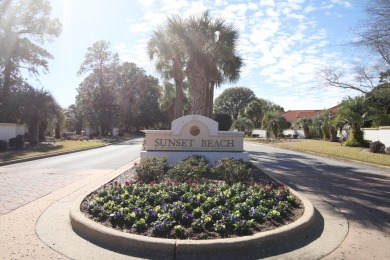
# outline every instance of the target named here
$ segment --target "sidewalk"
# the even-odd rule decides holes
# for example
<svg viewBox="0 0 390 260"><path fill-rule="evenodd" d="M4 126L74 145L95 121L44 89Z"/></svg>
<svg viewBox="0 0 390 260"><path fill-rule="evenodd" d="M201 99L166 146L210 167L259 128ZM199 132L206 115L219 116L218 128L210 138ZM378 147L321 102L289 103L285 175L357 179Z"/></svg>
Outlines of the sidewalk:
<svg viewBox="0 0 390 260"><path fill-rule="evenodd" d="M134 164L129 164L117 170L113 171L104 170L100 171L95 171L84 178L52 192L42 197L16 209L6 214L0 216L0 255L2 259L67 259L67 257L51 248L56 244L52 243L45 244L36 234L36 224L42 213L51 205L59 201L65 197L73 194L79 196L88 185L95 182L103 183L118 175ZM46 223L47 227L51 227L50 223ZM55 222L62 223L58 220L52 220ZM58 231L53 230L56 235Z"/></svg>

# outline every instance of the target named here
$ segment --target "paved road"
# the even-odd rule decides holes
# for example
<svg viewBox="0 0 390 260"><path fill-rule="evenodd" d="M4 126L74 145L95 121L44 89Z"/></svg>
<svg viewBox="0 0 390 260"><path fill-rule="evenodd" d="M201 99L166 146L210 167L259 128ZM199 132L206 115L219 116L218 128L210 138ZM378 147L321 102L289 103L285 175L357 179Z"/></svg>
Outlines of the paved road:
<svg viewBox="0 0 390 260"><path fill-rule="evenodd" d="M265 145L245 143L244 149L248 151L252 159L256 160L275 173L287 184L299 191L310 196L317 196L341 210L348 220L349 224L349 231L347 237L339 247L324 259L390 259L390 170L383 170L357 164L319 157Z"/></svg>
<svg viewBox="0 0 390 260"><path fill-rule="evenodd" d="M39 198L44 196L74 182L95 174L104 174L116 169L125 164L139 157L141 146L143 138L134 139L118 144L91 150L74 153L43 159L5 166L0 167L0 215L5 214Z"/></svg>

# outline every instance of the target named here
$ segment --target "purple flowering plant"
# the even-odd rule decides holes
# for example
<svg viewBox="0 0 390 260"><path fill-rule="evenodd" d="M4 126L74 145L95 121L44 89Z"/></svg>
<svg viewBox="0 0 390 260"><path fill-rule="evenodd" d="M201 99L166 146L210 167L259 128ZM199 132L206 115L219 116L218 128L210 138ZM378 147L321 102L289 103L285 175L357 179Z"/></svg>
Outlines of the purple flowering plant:
<svg viewBox="0 0 390 260"><path fill-rule="evenodd" d="M256 183L242 172L248 167L246 163L230 159L224 159L223 163L226 167L216 164L217 168L210 167L204 177L199 177L203 174L192 175L179 181L171 175L161 174L159 178L153 180L141 178L147 170L148 179L154 171L169 170L161 166L164 161L150 160L147 164L143 163L136 166L136 181L114 182L103 186L90 196L87 207L87 211L91 218L101 222L108 221L112 226L121 227L123 231L158 237L187 239L195 234L206 234L206 237L215 237L216 233L221 237L240 236L249 235L262 229L260 225L268 221L282 223L294 207L299 207L299 201L291 194L286 186L282 185ZM236 171L239 177L229 178L230 182L225 180L227 174L218 171L226 171L229 167L233 168L238 167ZM198 164L193 163L195 159L188 160L187 164L201 165L203 168L203 160ZM141 169L141 174L137 174L137 169ZM223 176L219 179L215 176Z"/></svg>

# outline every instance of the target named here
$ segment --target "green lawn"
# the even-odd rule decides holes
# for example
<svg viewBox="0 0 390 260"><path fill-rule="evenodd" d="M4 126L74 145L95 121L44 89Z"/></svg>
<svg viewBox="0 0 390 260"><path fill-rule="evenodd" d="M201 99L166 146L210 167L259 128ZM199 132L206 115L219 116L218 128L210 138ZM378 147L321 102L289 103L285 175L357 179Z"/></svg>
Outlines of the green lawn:
<svg viewBox="0 0 390 260"><path fill-rule="evenodd" d="M366 148L360 148L341 146L340 143L336 143L327 141L317 140L294 140L294 139L290 141L288 140L279 142L275 142L273 145L284 148L307 152L312 152L325 155L342 158L349 159L380 165L386 166L390 166L390 156L385 154L378 154L372 153ZM254 141L252 138L244 140Z"/></svg>
<svg viewBox="0 0 390 260"><path fill-rule="evenodd" d="M0 153L0 162L4 162L4 161L24 158L38 156L55 153L68 151L72 150L76 150L93 147L102 146L106 144L105 142L97 141L71 141L65 140L67 141L60 141L53 143L41 143L36 146L28 146L24 149L14 150L9 150L5 152Z"/></svg>

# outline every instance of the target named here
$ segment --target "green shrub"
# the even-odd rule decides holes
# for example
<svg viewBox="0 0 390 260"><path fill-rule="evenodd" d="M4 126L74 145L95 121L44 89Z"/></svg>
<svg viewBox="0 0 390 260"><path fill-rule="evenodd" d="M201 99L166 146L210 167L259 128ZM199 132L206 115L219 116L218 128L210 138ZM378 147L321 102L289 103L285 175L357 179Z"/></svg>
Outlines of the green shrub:
<svg viewBox="0 0 390 260"><path fill-rule="evenodd" d="M187 158L175 165L171 167L168 171L167 175L175 181L180 182L184 182L190 180L197 181L199 180L210 172L210 168L208 160L203 156L195 155Z"/></svg>
<svg viewBox="0 0 390 260"><path fill-rule="evenodd" d="M345 146L352 147L364 147L368 148L370 144L369 141L365 140L361 141L357 141L359 140L349 138L344 144Z"/></svg>
<svg viewBox="0 0 390 260"><path fill-rule="evenodd" d="M252 180L251 167L250 163L247 163L242 160L238 160L227 158L217 161L217 164L211 169L211 173L216 177L224 181L230 185L234 183L241 182L248 182Z"/></svg>
<svg viewBox="0 0 390 260"><path fill-rule="evenodd" d="M143 163L137 165L135 169L135 175L137 179L146 182L159 181L163 179L167 169L168 168L167 163L167 157L163 157L159 158L155 157L150 157L146 159L142 162Z"/></svg>
<svg viewBox="0 0 390 260"><path fill-rule="evenodd" d="M19 149L24 147L24 140L22 135L18 135L17 137L13 138L12 137L9 141L9 147L15 149Z"/></svg>
<svg viewBox="0 0 390 260"><path fill-rule="evenodd" d="M8 146L8 144L6 140L0 140L0 152L3 152L7 150Z"/></svg>
<svg viewBox="0 0 390 260"><path fill-rule="evenodd" d="M387 147L385 150L385 154L390 155L390 147Z"/></svg>
<svg viewBox="0 0 390 260"><path fill-rule="evenodd" d="M370 152L375 153L383 153L385 152L385 148L386 148L384 144L383 143L379 141L374 141L376 142L371 142L369 146L369 148Z"/></svg>

